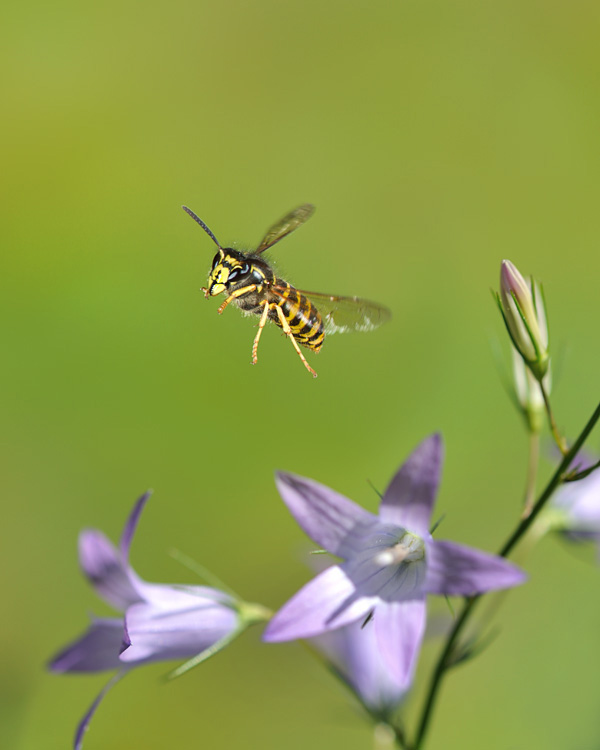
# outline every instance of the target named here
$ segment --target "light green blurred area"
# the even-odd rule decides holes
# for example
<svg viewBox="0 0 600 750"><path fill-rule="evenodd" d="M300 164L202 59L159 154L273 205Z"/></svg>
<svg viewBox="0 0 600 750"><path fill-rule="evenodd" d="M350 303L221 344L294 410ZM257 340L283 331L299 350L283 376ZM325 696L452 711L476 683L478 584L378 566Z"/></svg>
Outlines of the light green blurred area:
<svg viewBox="0 0 600 750"><path fill-rule="evenodd" d="M374 510L377 500L368 480L381 490L408 452L431 431L443 431L448 457L436 515L446 514L438 535L495 551L518 518L526 469L526 432L501 387L489 341L506 338L489 293L505 256L544 282L558 372L553 399L560 427L573 437L598 402L600 111L600 7L593 2L275 2L69 3L7 5L0 13L0 59L3 69L1 139L2 268L0 276L3 504L0 746L22 750L68 747L77 722L106 679L45 674L44 661L85 627L88 613L108 614L79 575L76 536L83 526L100 527L115 540L136 497L154 488L131 555L138 572L150 581L197 581L167 554L174 546L210 568L248 599L276 608L310 577L302 556L307 544L274 489L274 468L312 476ZM524 559L531 582L508 597L497 615L499 636L480 658L450 675L444 686L428 749L598 748L600 577L591 551L571 551L547 539ZM100 706L84 748L318 748L356 750L372 747L371 733L346 695L297 644L264 646L255 632L180 680L164 685L165 664L140 670L126 678ZM299 287L376 299L393 310L393 321L372 334L332 338L310 361L320 376L313 381L275 326L264 331L257 367L249 365L254 324L231 307L220 318L201 294L215 247L179 207L184 202L200 215L223 243L253 248L274 220L305 200L317 204L316 217L272 251L280 273ZM424 650L416 697L440 644L432 641ZM413 726L418 700L407 705L408 726Z"/></svg>

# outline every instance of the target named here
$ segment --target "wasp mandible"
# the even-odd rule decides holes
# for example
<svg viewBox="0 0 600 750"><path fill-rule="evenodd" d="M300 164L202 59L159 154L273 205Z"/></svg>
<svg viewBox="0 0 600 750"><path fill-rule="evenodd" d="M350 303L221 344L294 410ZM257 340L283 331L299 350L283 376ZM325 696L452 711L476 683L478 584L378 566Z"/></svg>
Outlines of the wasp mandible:
<svg viewBox="0 0 600 750"><path fill-rule="evenodd" d="M232 301L245 313L261 316L252 349L252 362L256 365L259 340L268 319L280 327L290 340L307 370L316 378L317 374L309 365L299 345L316 352L320 350L326 335L338 332L371 331L389 319L391 314L387 308L364 299L301 291L276 275L271 266L262 256L264 252L306 222L314 212L314 205L303 204L287 214L269 229L255 251L245 252L229 248L223 248L207 225L187 206L182 207L206 232L218 248L208 279L208 286L202 289L206 298L223 293L228 296L218 309L220 315Z"/></svg>

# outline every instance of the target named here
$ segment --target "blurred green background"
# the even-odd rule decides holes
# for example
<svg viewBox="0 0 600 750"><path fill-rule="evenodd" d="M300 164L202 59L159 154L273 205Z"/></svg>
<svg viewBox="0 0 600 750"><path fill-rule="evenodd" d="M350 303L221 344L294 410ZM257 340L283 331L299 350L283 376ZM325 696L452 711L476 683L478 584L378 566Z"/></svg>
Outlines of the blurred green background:
<svg viewBox="0 0 600 750"><path fill-rule="evenodd" d="M377 499L367 480L383 488L403 458L427 433L443 431L448 455L436 515L446 514L439 535L495 551L519 515L526 465L526 434L500 385L490 341L506 338L490 296L504 256L544 281L554 350L560 362L553 399L560 426L573 437L598 402L600 111L600 6L594 2L339 2L200 2L33 3L0 10L2 81L2 270L0 274L3 504L0 746L25 750L69 747L76 723L106 678L45 674L44 661L85 627L88 613L107 614L77 570L76 539L81 527L97 526L116 539L133 502L149 486L155 490L133 545L133 565L149 581L197 581L167 554L175 546L214 571L247 598L276 608L310 577L302 558L306 543L275 491L271 472L279 468L314 477L373 509ZM451 675L444 687L427 748L552 748L588 750L599 748L600 577L591 550L574 553L549 538L527 557L531 583L509 596L498 617L500 636L479 659ZM371 747L371 734L346 695L296 644L265 647L253 631L218 657L172 684L161 684L165 664L139 670L116 687L95 717L85 748L319 748L351 750ZM272 252L281 274L300 287L375 299L392 308L393 321L372 334L330 338L319 356L307 355L320 376L313 381L276 328L264 331L258 367L249 365L254 324L231 308L221 318L201 293L215 248L179 207L185 202L205 220L223 243L253 248L273 221L305 200L317 204L316 217ZM440 643L425 647L418 686Z"/></svg>

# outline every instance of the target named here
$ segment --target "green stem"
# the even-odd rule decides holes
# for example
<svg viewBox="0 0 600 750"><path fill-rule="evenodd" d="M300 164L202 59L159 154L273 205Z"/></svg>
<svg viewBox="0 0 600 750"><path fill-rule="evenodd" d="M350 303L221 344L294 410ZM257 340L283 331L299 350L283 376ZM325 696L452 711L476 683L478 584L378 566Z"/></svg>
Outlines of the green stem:
<svg viewBox="0 0 600 750"><path fill-rule="evenodd" d="M530 514L533 507L535 494L535 488L539 459L539 453L540 437L538 432L529 432L529 455L524 506L522 518L525 518Z"/></svg>
<svg viewBox="0 0 600 750"><path fill-rule="evenodd" d="M423 709L414 744L411 746L411 750L420 750L424 741L429 725L437 696L446 672L451 665L451 658L454 646L475 605L482 595L478 595L466 599L452 629L434 670ZM507 557L525 534L556 488L563 479L563 475L577 454L592 430L600 418L600 403L571 448L564 456L560 464L534 505L530 514L520 522L516 529L501 548L498 554L502 557Z"/></svg>
<svg viewBox="0 0 600 750"><path fill-rule="evenodd" d="M565 439L561 435L557 427L555 419L552 410L548 394L542 380L540 380L539 383L540 389L543 397L551 431L554 439L563 456L567 455L568 447Z"/></svg>

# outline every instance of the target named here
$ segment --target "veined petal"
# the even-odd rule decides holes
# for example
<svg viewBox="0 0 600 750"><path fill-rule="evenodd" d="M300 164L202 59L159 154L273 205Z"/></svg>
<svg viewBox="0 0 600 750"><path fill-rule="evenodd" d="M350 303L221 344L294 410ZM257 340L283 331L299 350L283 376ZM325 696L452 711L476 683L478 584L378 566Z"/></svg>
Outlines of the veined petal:
<svg viewBox="0 0 600 750"><path fill-rule="evenodd" d="M79 556L80 564L84 573L100 597L120 611L124 611L130 604L140 601L141 597L135 587L136 577L123 563L118 551L102 532L92 529L82 531L79 537Z"/></svg>
<svg viewBox="0 0 600 750"><path fill-rule="evenodd" d="M486 553L470 547L460 545L447 541L431 540L427 547L427 572L424 588L427 593L446 595L470 596L492 590L512 587L523 583L526 579L526 574L515 565L500 557Z"/></svg>
<svg viewBox="0 0 600 750"><path fill-rule="evenodd" d="M373 620L364 625L363 621L357 621L342 628L322 634L311 641L322 652L365 704L373 710L384 715L391 713L403 699L406 692L405 688L395 677L380 649Z"/></svg>
<svg viewBox="0 0 600 750"><path fill-rule="evenodd" d="M269 642L293 640L311 637L347 624L367 615L379 600L378 597L361 596L357 593L355 585L341 566L334 565L313 579L292 597L273 617L266 628L263 639Z"/></svg>
<svg viewBox="0 0 600 750"><path fill-rule="evenodd" d="M375 610L373 621L376 631L378 644L383 656L386 660L394 677L403 689L408 689L412 681L426 624L426 606L424 597L409 601L381 603Z"/></svg>
<svg viewBox="0 0 600 750"><path fill-rule="evenodd" d="M180 598L178 606L167 608L147 603L139 603L131 606L126 613L126 626L130 645L125 648L120 657L121 661L129 664L153 661L171 660L191 657L201 652L233 631L238 623L238 614L236 610L207 598L186 594Z"/></svg>
<svg viewBox="0 0 600 750"><path fill-rule="evenodd" d="M147 490L136 502L128 518L122 533L120 541L120 550L123 562L128 564L130 546L141 514L144 508L146 503L151 496L152 492Z"/></svg>
<svg viewBox="0 0 600 750"><path fill-rule="evenodd" d="M380 507L379 516L383 522L398 525L421 536L428 535L431 515L439 483L443 458L443 447L441 435L434 434L423 441L411 454L393 478L385 493Z"/></svg>
<svg viewBox="0 0 600 750"><path fill-rule="evenodd" d="M232 596L222 591L210 587L204 586L150 583L143 581L138 581L138 588L143 600L154 607L175 610L181 608L186 609L191 601L200 602L218 603L226 605L233 606L234 600Z"/></svg>
<svg viewBox="0 0 600 750"><path fill-rule="evenodd" d="M124 627L122 619L109 618L111 619L98 619L94 621L83 635L56 655L49 664L49 669L57 673L72 672L95 672L118 668L121 664L119 658L119 654L123 643Z"/></svg>
<svg viewBox="0 0 600 750"><path fill-rule="evenodd" d="M308 535L312 539L321 547L334 555L344 558L350 557L360 548L363 532L377 522L377 517L335 491L313 480L282 472L276 472L276 482L279 493L298 523Z"/></svg>

